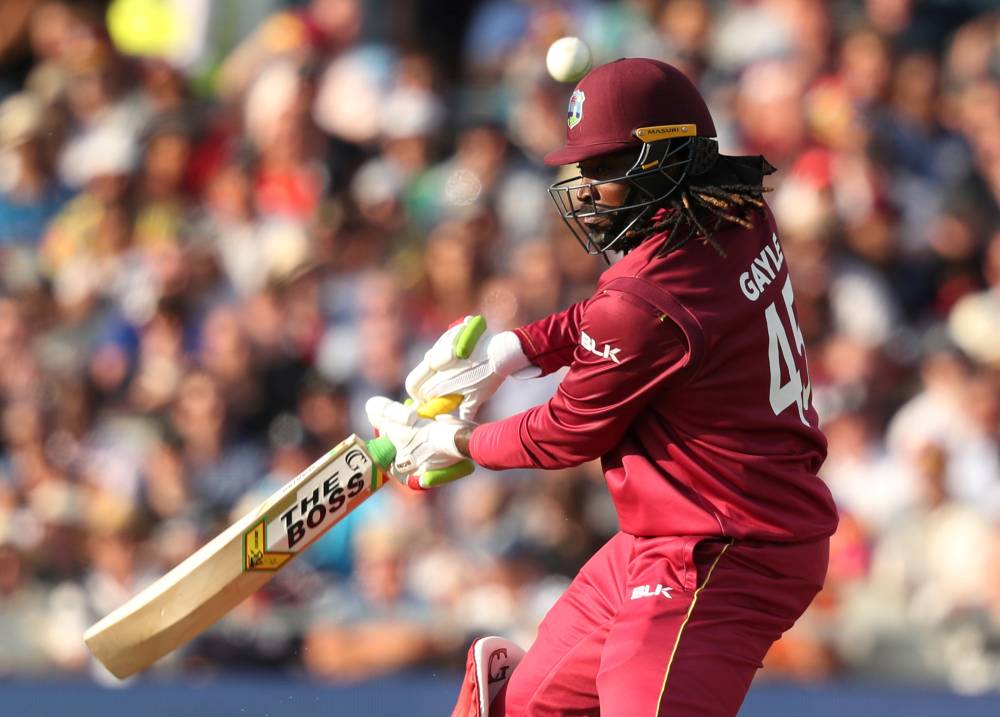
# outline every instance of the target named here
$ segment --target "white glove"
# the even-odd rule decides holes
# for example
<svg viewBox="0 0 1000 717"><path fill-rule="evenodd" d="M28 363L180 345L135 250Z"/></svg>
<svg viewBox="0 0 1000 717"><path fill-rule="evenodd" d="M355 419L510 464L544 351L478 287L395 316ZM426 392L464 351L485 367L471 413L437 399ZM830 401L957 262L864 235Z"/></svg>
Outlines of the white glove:
<svg viewBox="0 0 1000 717"><path fill-rule="evenodd" d="M425 489L455 480L471 473L474 469L474 464L460 452L455 444L455 437L459 430L472 424L448 415L440 415L433 419L420 417L414 407L404 405L381 396L369 398L366 404L366 411L369 421L378 435L387 437L396 449L396 457L389 472L401 482L414 489Z"/></svg>
<svg viewBox="0 0 1000 717"><path fill-rule="evenodd" d="M463 420L473 420L484 402L489 399L508 376L516 373L520 376L538 375L541 371L533 366L525 355L518 338L513 332L503 332L486 341L481 339L487 326L481 316L467 316L464 320L447 330L426 353L424 358L408 375L405 383L408 394L419 404L450 395L460 396L459 417Z"/></svg>

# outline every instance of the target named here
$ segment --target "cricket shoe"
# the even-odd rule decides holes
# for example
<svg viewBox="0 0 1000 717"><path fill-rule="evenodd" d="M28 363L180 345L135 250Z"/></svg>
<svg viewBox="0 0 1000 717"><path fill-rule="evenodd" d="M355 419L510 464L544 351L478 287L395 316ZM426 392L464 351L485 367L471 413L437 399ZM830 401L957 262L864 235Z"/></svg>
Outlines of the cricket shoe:
<svg viewBox="0 0 1000 717"><path fill-rule="evenodd" d="M499 708L496 713L491 712L496 698L508 681L516 666L526 652L514 643L502 637L491 636L475 640L468 651L466 673L457 702L451 717L503 717Z"/></svg>

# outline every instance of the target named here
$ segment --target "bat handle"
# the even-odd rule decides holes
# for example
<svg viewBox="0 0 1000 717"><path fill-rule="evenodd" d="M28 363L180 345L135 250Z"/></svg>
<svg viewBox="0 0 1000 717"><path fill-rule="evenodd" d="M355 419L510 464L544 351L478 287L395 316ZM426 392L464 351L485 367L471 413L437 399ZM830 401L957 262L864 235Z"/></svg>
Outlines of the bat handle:
<svg viewBox="0 0 1000 717"><path fill-rule="evenodd" d="M395 459L396 453L396 448L387 436L379 436L366 442L366 447L369 454L372 459L382 471L388 471Z"/></svg>

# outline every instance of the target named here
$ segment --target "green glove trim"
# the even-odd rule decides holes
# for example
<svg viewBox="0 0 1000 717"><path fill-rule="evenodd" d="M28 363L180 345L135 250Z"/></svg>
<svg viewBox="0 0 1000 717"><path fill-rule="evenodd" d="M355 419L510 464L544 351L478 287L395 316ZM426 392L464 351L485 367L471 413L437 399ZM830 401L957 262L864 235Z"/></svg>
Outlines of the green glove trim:
<svg viewBox="0 0 1000 717"><path fill-rule="evenodd" d="M430 470L421 475L421 486L425 488L433 488L459 479L469 475L475 471L475 464L469 460L464 460L446 468Z"/></svg>
<svg viewBox="0 0 1000 717"><path fill-rule="evenodd" d="M368 452L374 462L383 470L388 470L391 466L396 456L396 449L387 436L381 436L367 441L366 446Z"/></svg>
<svg viewBox="0 0 1000 717"><path fill-rule="evenodd" d="M453 347L454 354L457 358L466 359L470 356L478 341L486 331L487 327L485 319L481 315L477 315L472 317L468 323L459 334L456 338Z"/></svg>

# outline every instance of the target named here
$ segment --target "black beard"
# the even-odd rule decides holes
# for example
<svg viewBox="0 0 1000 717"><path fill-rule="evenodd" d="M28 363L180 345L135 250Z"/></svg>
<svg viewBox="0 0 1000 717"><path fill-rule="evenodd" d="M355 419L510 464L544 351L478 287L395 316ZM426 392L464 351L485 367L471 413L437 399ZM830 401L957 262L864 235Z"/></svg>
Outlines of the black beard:
<svg viewBox="0 0 1000 717"><path fill-rule="evenodd" d="M598 251L605 251L605 248L615 236L611 234L611 227L600 229L587 231L590 242Z"/></svg>
<svg viewBox="0 0 1000 717"><path fill-rule="evenodd" d="M619 236L634 218L647 210L641 209L618 211L609 225L592 233L588 232L594 246L602 252L611 251L624 255L628 253L642 242L644 237L638 236Z"/></svg>

